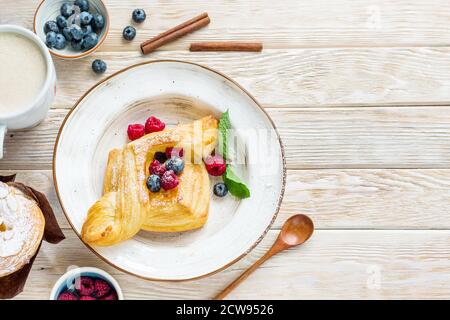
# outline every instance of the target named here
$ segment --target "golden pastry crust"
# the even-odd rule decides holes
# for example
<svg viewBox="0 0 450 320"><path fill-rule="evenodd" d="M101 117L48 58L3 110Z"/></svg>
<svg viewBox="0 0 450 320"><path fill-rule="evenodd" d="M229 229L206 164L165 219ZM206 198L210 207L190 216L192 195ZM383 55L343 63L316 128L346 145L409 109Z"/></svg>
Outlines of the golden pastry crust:
<svg viewBox="0 0 450 320"><path fill-rule="evenodd" d="M149 231L162 232L180 232L200 228L206 223L208 216L210 197L210 183L208 174L203 163L198 164L188 164L179 178L180 182L177 188L166 191L162 190L151 197L145 220L142 229Z"/></svg>
<svg viewBox="0 0 450 320"><path fill-rule="evenodd" d="M0 182L0 277L6 276L19 270L30 261L37 251L41 243L45 227L45 219L37 203L32 199L22 193L21 191L14 187Z"/></svg>
<svg viewBox="0 0 450 320"><path fill-rule="evenodd" d="M170 232L191 230L203 226L207 219L209 208L210 190L209 177L202 161L203 157L210 154L217 144L217 120L210 116L186 125L180 125L175 128L149 134L128 144L121 150L116 149L111 151L109 155L104 184L104 196L91 207L82 229L82 238L86 242L102 246L109 246L131 238L142 229L151 231ZM146 180L149 175L149 166L156 152L164 152L167 148L176 146L185 149L185 169L179 178L180 182L177 188L167 191L162 190L157 193L150 193L146 186Z"/></svg>

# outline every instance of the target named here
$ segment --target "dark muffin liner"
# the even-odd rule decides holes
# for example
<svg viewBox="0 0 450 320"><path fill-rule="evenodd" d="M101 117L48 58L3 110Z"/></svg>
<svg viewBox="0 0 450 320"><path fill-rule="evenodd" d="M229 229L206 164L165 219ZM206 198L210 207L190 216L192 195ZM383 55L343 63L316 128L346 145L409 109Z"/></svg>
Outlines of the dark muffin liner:
<svg viewBox="0 0 450 320"><path fill-rule="evenodd" d="M18 189L28 196L35 200L39 206L45 218L45 226L43 240L53 244L56 244L66 238L58 224L53 211L45 195L21 183L14 182L16 174L10 176L0 176L0 181L5 183ZM40 245L35 254L23 268L7 276L0 278L0 299L10 299L22 292L32 266L40 248Z"/></svg>

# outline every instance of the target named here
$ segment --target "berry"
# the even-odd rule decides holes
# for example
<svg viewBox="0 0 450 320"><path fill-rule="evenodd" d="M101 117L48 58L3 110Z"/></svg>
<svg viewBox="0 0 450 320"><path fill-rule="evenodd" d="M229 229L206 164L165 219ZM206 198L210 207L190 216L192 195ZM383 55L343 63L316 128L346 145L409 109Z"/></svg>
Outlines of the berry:
<svg viewBox="0 0 450 320"><path fill-rule="evenodd" d="M58 296L58 300L78 300L78 298L74 293L67 291L62 293Z"/></svg>
<svg viewBox="0 0 450 320"><path fill-rule="evenodd" d="M106 63L103 60L97 59L93 61L92 65L92 69L95 73L100 74L104 73L106 71L107 67Z"/></svg>
<svg viewBox="0 0 450 320"><path fill-rule="evenodd" d="M164 173L161 179L161 185L164 190L170 190L178 186L179 182L179 180L177 176L175 175L174 171L170 170Z"/></svg>
<svg viewBox="0 0 450 320"><path fill-rule="evenodd" d="M109 284L109 283L102 279L95 279L94 285L95 289L95 297L99 298L103 297L107 295L111 292L111 287Z"/></svg>
<svg viewBox="0 0 450 320"><path fill-rule="evenodd" d="M177 175L181 174L184 168L184 164L185 166L183 159L182 159L178 157L173 157L167 161L166 164L166 170L171 170Z"/></svg>
<svg viewBox="0 0 450 320"><path fill-rule="evenodd" d="M78 300L97 300L97 299L91 296L83 296Z"/></svg>
<svg viewBox="0 0 450 320"><path fill-rule="evenodd" d="M228 189L224 183L220 182L214 185L213 190L214 194L219 197L223 197L228 194Z"/></svg>
<svg viewBox="0 0 450 320"><path fill-rule="evenodd" d="M145 131L148 135L148 133L157 132L164 130L165 126L165 123L164 123L160 120L157 118L153 116L152 116L146 120L145 127Z"/></svg>
<svg viewBox="0 0 450 320"><path fill-rule="evenodd" d="M72 36L70 30L70 28L68 27L64 27L62 31L62 33L66 39L68 41L72 41Z"/></svg>
<svg viewBox="0 0 450 320"><path fill-rule="evenodd" d="M60 9L61 15L67 18L71 16L74 12L74 9L72 4L68 3L64 3L61 7Z"/></svg>
<svg viewBox="0 0 450 320"><path fill-rule="evenodd" d="M93 33L93 30L91 25L88 25L84 26L80 29L82 29L83 36L87 35L88 34Z"/></svg>
<svg viewBox="0 0 450 320"><path fill-rule="evenodd" d="M146 18L146 14L144 10L142 9L135 9L132 14L132 18L136 23L140 23L144 21Z"/></svg>
<svg viewBox="0 0 450 320"><path fill-rule="evenodd" d="M183 148L179 148L173 147L175 148L169 147L167 148L166 149L166 157L170 159L172 157L178 157L182 158L184 154L184 152Z"/></svg>
<svg viewBox="0 0 450 320"><path fill-rule="evenodd" d="M67 20L64 16L60 15L59 14L56 18L56 22L59 28L62 29L68 26L68 24Z"/></svg>
<svg viewBox="0 0 450 320"><path fill-rule="evenodd" d="M155 159L155 161L154 159L150 165L149 169L151 174L155 175L162 176L166 170L165 166L162 165L159 161Z"/></svg>
<svg viewBox="0 0 450 320"><path fill-rule="evenodd" d="M44 25L44 33L46 34L50 32L54 32L57 33L59 32L59 28L57 22L56 22L52 20L51 21L47 21Z"/></svg>
<svg viewBox="0 0 450 320"><path fill-rule="evenodd" d="M86 35L83 38L82 48L86 50L89 50L93 48L97 45L98 41L98 37L96 33L90 33Z"/></svg>
<svg viewBox="0 0 450 320"><path fill-rule="evenodd" d="M88 25L90 24L92 19L92 15L88 12L81 12L80 17L81 26L82 25Z"/></svg>
<svg viewBox="0 0 450 320"><path fill-rule="evenodd" d="M72 39L77 40L81 40L83 37L83 32L80 26L76 25L71 25L70 27L70 31L72 38Z"/></svg>
<svg viewBox="0 0 450 320"><path fill-rule="evenodd" d="M210 175L215 176L220 176L225 172L226 168L226 164L224 159L219 155L215 155L213 156L211 155L206 158L204 162L205 162L206 169Z"/></svg>
<svg viewBox="0 0 450 320"><path fill-rule="evenodd" d="M154 159L160 161L158 162L163 163L167 161L167 158L166 153L162 152L156 152L154 156Z"/></svg>
<svg viewBox="0 0 450 320"><path fill-rule="evenodd" d="M103 28L105 24L105 20L103 16L99 14L96 13L92 15L91 24L94 30L99 31L101 31Z"/></svg>
<svg viewBox="0 0 450 320"><path fill-rule="evenodd" d="M57 34L56 37L56 41L54 47L56 49L60 50L65 48L66 46L66 38L61 34Z"/></svg>
<svg viewBox="0 0 450 320"><path fill-rule="evenodd" d="M139 124L132 124L128 126L128 131L127 129L128 136L131 141L133 141L142 137L145 135L145 128L143 125Z"/></svg>
<svg viewBox="0 0 450 320"><path fill-rule="evenodd" d="M161 179L158 175L154 174L153 174L149 176L146 183L147 187L151 192L155 193L160 191L161 185Z"/></svg>
<svg viewBox="0 0 450 320"><path fill-rule="evenodd" d="M89 2L86 0L75 0L74 5L78 6L82 12L87 12L89 9Z"/></svg>
<svg viewBox="0 0 450 320"><path fill-rule="evenodd" d="M118 298L116 292L111 292L110 294L99 299L100 300L118 300Z"/></svg>
<svg viewBox="0 0 450 320"><path fill-rule="evenodd" d="M56 33L52 31L51 31L46 34L46 39L45 44L46 42L47 47L52 48L56 45Z"/></svg>
<svg viewBox="0 0 450 320"><path fill-rule="evenodd" d="M135 28L131 26L128 26L124 28L123 33L123 38L126 40L130 41L134 39L136 35L136 30Z"/></svg>
<svg viewBox="0 0 450 320"><path fill-rule="evenodd" d="M86 276L81 276L75 280L75 287L80 296L89 296L93 294L95 289L94 282L95 281L91 278Z"/></svg>
<svg viewBox="0 0 450 320"><path fill-rule="evenodd" d="M83 47L83 40L79 40L73 39L71 41L71 45L73 49L77 51L81 51Z"/></svg>

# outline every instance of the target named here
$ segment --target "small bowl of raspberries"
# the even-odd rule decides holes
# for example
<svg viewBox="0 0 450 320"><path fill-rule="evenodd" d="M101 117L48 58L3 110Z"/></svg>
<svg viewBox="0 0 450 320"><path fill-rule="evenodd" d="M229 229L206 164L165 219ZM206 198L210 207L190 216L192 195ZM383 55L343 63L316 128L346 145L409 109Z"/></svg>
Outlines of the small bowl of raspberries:
<svg viewBox="0 0 450 320"><path fill-rule="evenodd" d="M72 269L63 275L56 283L53 288L50 296L50 300L124 300L122 292L116 280L111 275L100 269L91 267L82 267L80 268Z"/></svg>

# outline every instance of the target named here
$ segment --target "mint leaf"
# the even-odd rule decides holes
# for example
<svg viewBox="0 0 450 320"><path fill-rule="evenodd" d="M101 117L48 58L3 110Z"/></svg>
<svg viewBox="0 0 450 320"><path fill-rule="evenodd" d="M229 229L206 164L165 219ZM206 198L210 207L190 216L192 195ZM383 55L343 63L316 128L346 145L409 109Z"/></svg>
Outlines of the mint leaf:
<svg viewBox="0 0 450 320"><path fill-rule="evenodd" d="M248 188L241 180L233 171L229 164L227 167L223 177L224 182L228 189L231 194L241 199L250 197L250 192Z"/></svg>
<svg viewBox="0 0 450 320"><path fill-rule="evenodd" d="M219 129L218 127L219 133L219 152L223 157L226 161L228 155L227 136L229 128L230 130L231 128L231 124L229 116L229 111L227 110L226 112L222 113L219 123Z"/></svg>
<svg viewBox="0 0 450 320"><path fill-rule="evenodd" d="M242 181L233 171L229 164L226 169L223 175L223 179L230 193L234 196L241 199L250 197L250 192L247 186ZM228 157L228 132L231 128L231 123L229 115L229 110L225 111L227 112L222 113L219 123L219 152L226 161Z"/></svg>

